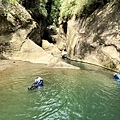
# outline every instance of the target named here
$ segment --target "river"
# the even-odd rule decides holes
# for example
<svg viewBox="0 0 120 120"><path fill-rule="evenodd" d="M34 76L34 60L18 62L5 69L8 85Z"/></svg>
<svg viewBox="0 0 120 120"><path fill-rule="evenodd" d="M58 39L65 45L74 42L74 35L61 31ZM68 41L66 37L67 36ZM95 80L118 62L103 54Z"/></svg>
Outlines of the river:
<svg viewBox="0 0 120 120"><path fill-rule="evenodd" d="M81 68L80 70L76 69L69 69L45 68L38 64L27 64L23 66L12 67L0 72L0 120L120 120L120 84L115 81L112 76L113 72L106 70L102 68L81 63L76 64ZM31 91L26 90L33 82L33 80L40 76L44 79L44 86L38 89Z"/></svg>

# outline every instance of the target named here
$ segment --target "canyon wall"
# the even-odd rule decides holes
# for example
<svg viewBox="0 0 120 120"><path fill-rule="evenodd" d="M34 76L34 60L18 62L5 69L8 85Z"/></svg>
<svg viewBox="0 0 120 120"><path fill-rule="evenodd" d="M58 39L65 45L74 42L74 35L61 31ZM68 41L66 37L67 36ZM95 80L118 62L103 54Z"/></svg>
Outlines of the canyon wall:
<svg viewBox="0 0 120 120"><path fill-rule="evenodd" d="M72 19L68 20L67 23L67 31L65 35L64 36L67 39L61 39L61 41L65 41L66 45L67 55L68 58L72 60L81 61L97 65L103 66L110 69L120 71L120 20L120 16L119 14L120 10L117 6L112 3L107 4L107 5L100 9L98 9L92 13L89 17L85 18L78 18L76 19L73 15ZM63 30L61 26L59 30L64 32L64 28ZM64 35L60 34L59 36L63 36ZM59 37L62 38L64 37Z"/></svg>

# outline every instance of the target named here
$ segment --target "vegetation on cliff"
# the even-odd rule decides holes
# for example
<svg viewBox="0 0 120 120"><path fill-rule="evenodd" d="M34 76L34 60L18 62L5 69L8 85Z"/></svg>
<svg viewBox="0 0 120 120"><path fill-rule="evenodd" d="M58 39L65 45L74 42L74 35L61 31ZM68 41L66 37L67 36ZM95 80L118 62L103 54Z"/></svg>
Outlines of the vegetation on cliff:
<svg viewBox="0 0 120 120"><path fill-rule="evenodd" d="M38 23L39 19L43 19L43 17L46 21L48 25L55 24L53 25L58 25L59 17L63 20L67 20L71 18L72 16L76 16L76 18L87 17L97 9L101 7L102 7L109 2L114 2L118 4L120 1L120 0L2 0L2 1L3 4L8 3L13 3L18 2L22 4L29 12L32 16Z"/></svg>
<svg viewBox="0 0 120 120"><path fill-rule="evenodd" d="M61 0L61 10L60 15L62 18L63 19L69 19L74 15L77 17L87 17L98 8L102 7L107 3L111 1L109 0Z"/></svg>
<svg viewBox="0 0 120 120"><path fill-rule="evenodd" d="M17 0L2 0L2 4L4 4L4 5L8 3L13 3L13 4L19 1Z"/></svg>
<svg viewBox="0 0 120 120"><path fill-rule="evenodd" d="M80 59L88 61L88 58L93 62L91 58L94 56L95 60L104 66L112 68L116 67L120 63L119 58L119 51L120 47L117 43L119 40L119 10L120 0L2 0L2 5L0 0L0 6L1 32L0 30L1 38L1 45L0 52L6 51L10 50L14 51L14 49L12 50L9 41L13 39L17 41L26 40L27 37L32 40L39 45L42 46L42 40L45 39L50 42L51 35L57 35L57 31L55 34L52 33L55 28L48 25L54 25L58 26L59 18L61 18L60 21L61 22L59 32L61 36L59 37L59 41L65 40L69 40L70 42L66 42L66 46L71 46L68 48L66 47L68 57L73 58ZM74 15L79 21L82 21L81 24L78 21L70 20ZM112 48L114 51L114 56L109 52ZM100 55L93 56L94 51ZM19 40L14 38L19 34ZM24 40L22 35L25 29ZM84 24L85 28L82 28L82 24ZM58 37L55 36L56 43ZM106 3L112 2L110 5ZM21 6L22 4L25 8L25 9ZM16 48L20 47L14 47L16 52ZM25 16L25 12L28 17ZM117 69L120 69L119 65ZM67 34L67 39L65 38ZM31 23L35 23L34 25ZM53 34L49 34L50 32ZM30 26L33 25L33 27ZM28 30L29 27L29 32Z"/></svg>
<svg viewBox="0 0 120 120"><path fill-rule="evenodd" d="M35 21L39 23L40 19L41 21L43 18L46 23L48 25L55 24L53 23L57 24L59 16L59 10L60 0L23 0L21 1L19 0L19 3L23 5L30 14L32 15L33 19L35 19Z"/></svg>

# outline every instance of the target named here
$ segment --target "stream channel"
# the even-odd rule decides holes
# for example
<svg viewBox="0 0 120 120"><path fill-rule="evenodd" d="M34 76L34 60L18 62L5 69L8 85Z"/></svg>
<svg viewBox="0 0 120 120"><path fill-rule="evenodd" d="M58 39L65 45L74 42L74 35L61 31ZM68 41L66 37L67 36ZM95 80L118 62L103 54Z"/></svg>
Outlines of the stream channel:
<svg viewBox="0 0 120 120"><path fill-rule="evenodd" d="M48 68L44 67L39 64L32 64L30 63L23 66L18 66L5 69L7 70L0 71L0 120L120 120L120 83L116 82L113 78L113 72L107 70L100 67L90 65L83 63L73 62L69 62L81 68L80 69L56 68ZM35 81L33 80L40 76L44 79L44 86L32 91L28 91L28 87Z"/></svg>

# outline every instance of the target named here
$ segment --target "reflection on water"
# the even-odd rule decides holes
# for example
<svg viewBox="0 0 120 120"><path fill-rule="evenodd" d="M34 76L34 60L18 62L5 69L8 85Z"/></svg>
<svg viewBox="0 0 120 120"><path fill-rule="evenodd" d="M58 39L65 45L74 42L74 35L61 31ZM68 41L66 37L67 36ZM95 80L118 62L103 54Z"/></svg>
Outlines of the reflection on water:
<svg viewBox="0 0 120 120"><path fill-rule="evenodd" d="M9 68L6 70L0 72L0 120L74 120L72 119L79 120L119 120L120 116L119 111L120 113L120 84L116 83L112 77L112 72L105 70L101 68L88 65L82 64L81 70L65 69L57 69L43 68L39 65L27 64L28 65L13 68ZM28 91L27 89L32 83L39 75L44 79L44 87L42 87L33 91Z"/></svg>

